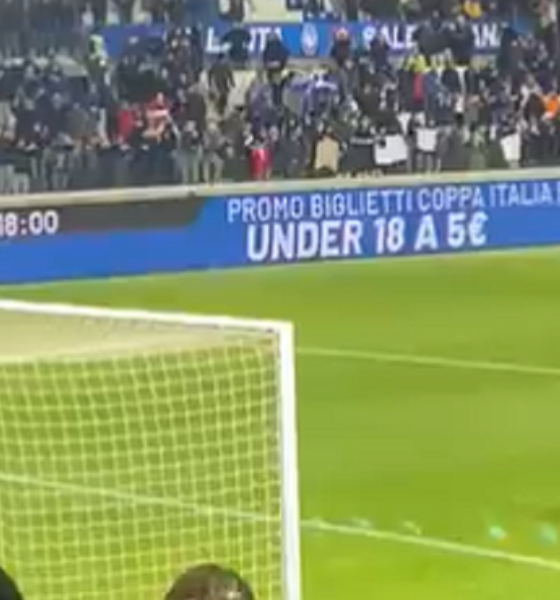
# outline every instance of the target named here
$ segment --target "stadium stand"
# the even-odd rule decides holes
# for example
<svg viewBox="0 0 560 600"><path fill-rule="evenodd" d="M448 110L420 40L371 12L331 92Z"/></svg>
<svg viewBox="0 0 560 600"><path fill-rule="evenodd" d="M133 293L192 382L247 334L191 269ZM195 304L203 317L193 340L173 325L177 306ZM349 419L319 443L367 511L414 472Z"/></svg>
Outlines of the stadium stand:
<svg viewBox="0 0 560 600"><path fill-rule="evenodd" d="M0 5L0 54L0 190L1 194L140 185L237 181L251 178L337 176L556 164L560 161L560 127L558 85L558 26L544 4L535 15L536 25L523 33L505 26L497 51L481 60L476 54L472 15L501 9L496 3L471 1L448 9L448 15L417 1L385 3L383 11L407 12L410 23L415 22L414 46L396 60L386 39L378 35L367 47L342 29L333 40L329 60L293 60L280 38L269 32L262 56L250 60L243 45L251 39L240 24L226 34L221 55L206 56L205 20L222 11L224 18L242 10L235 0L224 6L207 0L175 0L153 3L149 0L91 0L79 3L74 0L1 0ZM162 24L159 36L132 36L116 57L107 55L102 28L136 21ZM253 18L280 19L289 8L301 15L301 10L291 2L277 9L271 0L252 0ZM418 10L425 19L413 21Z"/></svg>

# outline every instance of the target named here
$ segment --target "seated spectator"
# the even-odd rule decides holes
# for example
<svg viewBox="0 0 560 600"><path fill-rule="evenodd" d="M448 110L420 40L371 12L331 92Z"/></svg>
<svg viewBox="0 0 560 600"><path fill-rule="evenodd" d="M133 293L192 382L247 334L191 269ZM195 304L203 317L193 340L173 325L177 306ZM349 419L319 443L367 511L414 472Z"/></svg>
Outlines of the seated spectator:
<svg viewBox="0 0 560 600"><path fill-rule="evenodd" d="M247 582L231 569L224 568L214 564L203 564L191 568L179 576L165 595L163 600L256 600L253 591Z"/></svg>

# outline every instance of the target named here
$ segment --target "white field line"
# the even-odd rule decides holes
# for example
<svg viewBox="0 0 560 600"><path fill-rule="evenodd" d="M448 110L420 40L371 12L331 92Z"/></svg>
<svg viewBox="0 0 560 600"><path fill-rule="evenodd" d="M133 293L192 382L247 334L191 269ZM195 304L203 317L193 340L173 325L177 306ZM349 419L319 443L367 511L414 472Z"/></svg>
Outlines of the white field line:
<svg viewBox="0 0 560 600"><path fill-rule="evenodd" d="M352 525L317 519L305 519L300 522L302 530L313 531L327 534L371 539L418 547L449 554L495 561L560 573L560 561L534 556L508 552L423 536L413 535L390 531L379 530L365 525ZM46 489L57 494L75 496L100 498L126 505L159 507L182 511L198 516L217 517L233 520L241 520L255 523L271 521L273 517L256 513L233 510L227 510L209 506L200 506L178 499L144 495L113 489L94 487L0 472L0 483Z"/></svg>
<svg viewBox="0 0 560 600"><path fill-rule="evenodd" d="M550 367L529 364L475 360L436 356L386 352L381 352L346 348L312 347L303 346L297 349L297 353L303 356L322 359L326 358L401 364L425 367L445 368L477 371L498 372L516 374L555 377L560 377L560 367Z"/></svg>

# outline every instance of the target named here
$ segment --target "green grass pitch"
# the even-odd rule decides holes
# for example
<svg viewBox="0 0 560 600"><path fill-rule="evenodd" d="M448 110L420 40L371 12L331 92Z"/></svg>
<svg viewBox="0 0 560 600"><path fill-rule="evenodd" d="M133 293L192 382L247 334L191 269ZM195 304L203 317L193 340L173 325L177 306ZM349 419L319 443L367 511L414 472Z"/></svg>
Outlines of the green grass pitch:
<svg viewBox="0 0 560 600"><path fill-rule="evenodd" d="M38 300L289 319L297 325L298 346L299 427L303 531L303 600L355 598L394 600L555 600L560 596L560 548L552 533L560 524L560 251L533 252L340 264L62 284L1 290L3 296ZM539 369L492 368L489 362L543 367ZM330 356L304 351L310 348L333 351ZM313 526L314 518L332 524L324 528ZM539 559L507 561L513 555ZM388 539L379 539L378 531L389 532ZM504 561L491 554L503 553Z"/></svg>

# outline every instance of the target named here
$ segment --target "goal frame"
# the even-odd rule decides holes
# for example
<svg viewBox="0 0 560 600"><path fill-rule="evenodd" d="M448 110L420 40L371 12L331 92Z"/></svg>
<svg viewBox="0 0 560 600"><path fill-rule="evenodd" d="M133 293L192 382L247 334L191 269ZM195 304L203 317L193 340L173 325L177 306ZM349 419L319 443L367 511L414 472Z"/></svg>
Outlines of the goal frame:
<svg viewBox="0 0 560 600"><path fill-rule="evenodd" d="M273 320L266 320L162 311L153 311L141 309L98 307L78 304L39 302L0 298L0 311L24 314L64 317L79 317L103 320L139 321L177 325L206 327L220 329L269 332L278 335L280 397L279 416L280 451L279 464L280 469L281 501L282 556L281 575L283 600L301 600L301 559L300 536L299 480L297 440L296 389L295 362L295 334L293 324L287 321Z"/></svg>

